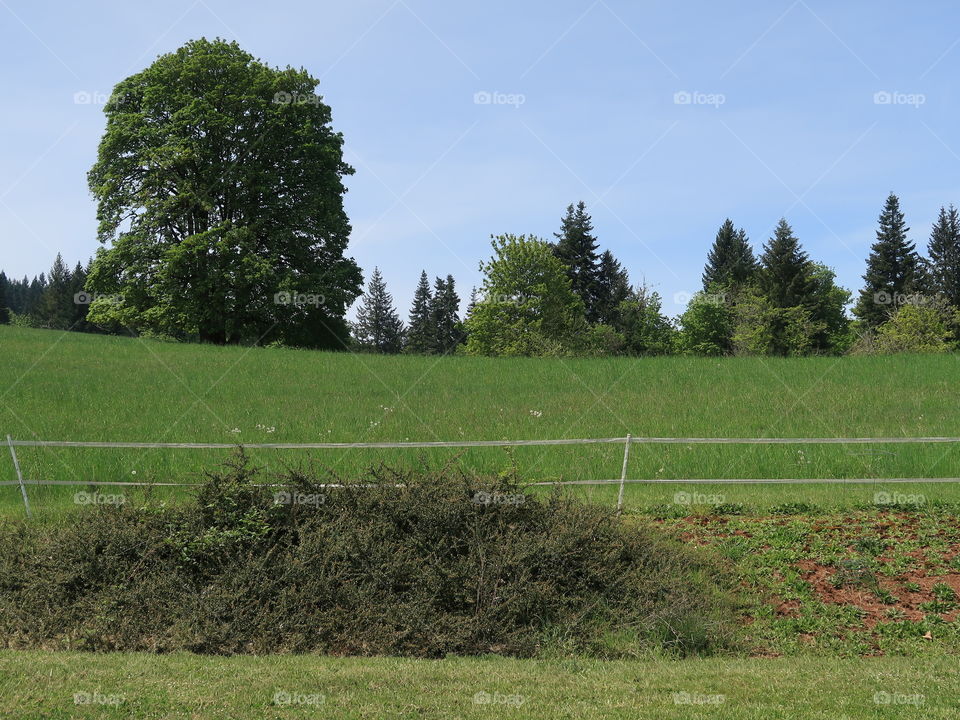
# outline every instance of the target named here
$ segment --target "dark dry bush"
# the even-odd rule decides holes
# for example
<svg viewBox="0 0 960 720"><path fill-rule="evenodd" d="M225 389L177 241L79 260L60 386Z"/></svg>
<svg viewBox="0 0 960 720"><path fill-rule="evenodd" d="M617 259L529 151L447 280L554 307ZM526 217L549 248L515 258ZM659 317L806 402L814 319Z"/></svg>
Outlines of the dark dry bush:
<svg viewBox="0 0 960 720"><path fill-rule="evenodd" d="M192 502L177 508L95 507L81 513L68 526L34 529L21 524L0 531L0 637L5 646L226 653L319 652L342 654L392 654L429 657L492 652L526 657L556 651L618 656L660 648L683 654L713 652L733 643L734 611L717 564L646 527L629 526L609 511L557 494L544 499L525 495L514 477L481 479L450 471L401 473L379 470L366 480L329 488L300 471L283 477L284 488L269 487L241 454L224 472L211 474Z"/></svg>

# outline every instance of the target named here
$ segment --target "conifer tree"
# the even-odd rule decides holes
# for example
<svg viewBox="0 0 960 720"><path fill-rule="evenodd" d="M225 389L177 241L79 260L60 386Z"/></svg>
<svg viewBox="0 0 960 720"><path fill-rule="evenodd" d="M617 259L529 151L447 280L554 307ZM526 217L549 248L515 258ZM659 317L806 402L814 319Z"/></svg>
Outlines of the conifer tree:
<svg viewBox="0 0 960 720"><path fill-rule="evenodd" d="M800 306L812 307L813 301L812 293L814 289L813 268L808 256L802 249L790 226L782 217L775 230L774 235L765 245L761 261L760 285L764 294L774 307L785 308Z"/></svg>
<svg viewBox="0 0 960 720"><path fill-rule="evenodd" d="M631 296L631 289L628 274L610 251L606 249L600 257L598 275L596 286L594 311L595 321L619 329L621 324L621 304Z"/></svg>
<svg viewBox="0 0 960 720"><path fill-rule="evenodd" d="M744 230L735 228L733 223L728 217L719 229L709 253L702 277L704 291L708 291L713 286L719 285L724 287L741 286L755 278L758 268L758 264Z"/></svg>
<svg viewBox="0 0 960 720"><path fill-rule="evenodd" d="M415 292L409 318L404 351L413 354L429 354L434 344L433 335L433 325L430 310L432 298L431 289L426 272L422 271L418 285Z"/></svg>
<svg viewBox="0 0 960 720"><path fill-rule="evenodd" d="M362 297L357 313L357 319L353 326L355 341L360 348L377 353L392 354L400 352L403 344L403 325L393 305L393 300L387 288L379 269L375 268L371 275L366 293Z"/></svg>
<svg viewBox="0 0 960 720"><path fill-rule="evenodd" d="M7 299L9 283L5 274L0 270L0 324L8 324L10 319L8 303Z"/></svg>
<svg viewBox="0 0 960 720"><path fill-rule="evenodd" d="M460 300L455 291L454 279L451 275L447 275L446 279L436 278L433 295L430 304L430 312L433 340L431 351L437 354L447 354L453 352L463 340L462 324L458 315Z"/></svg>
<svg viewBox="0 0 960 720"><path fill-rule="evenodd" d="M879 227L876 233L877 240L872 246L864 279L865 283L853 313L871 329L886 321L901 297L923 291L923 266L914 244L907 239L907 227L896 195L890 193L879 218Z"/></svg>
<svg viewBox="0 0 960 720"><path fill-rule="evenodd" d="M72 274L68 265L64 262L62 255L58 253L51 269L48 280L41 294L39 303L35 313L35 322L44 327L69 330L74 322L75 308L73 294Z"/></svg>
<svg viewBox="0 0 960 720"><path fill-rule="evenodd" d="M583 300L589 322L597 322L597 298L600 263L597 251L598 243L594 235L591 216L587 213L585 203L581 201L575 206L570 204L561 222L561 232L554 235L558 240L553 247L556 255L565 264L573 291Z"/></svg>
<svg viewBox="0 0 960 720"><path fill-rule="evenodd" d="M948 209L941 207L938 219L932 229L928 247L928 253L930 260L930 274L931 290L943 296L945 301L955 307L960 307L960 219L956 208L951 204Z"/></svg>

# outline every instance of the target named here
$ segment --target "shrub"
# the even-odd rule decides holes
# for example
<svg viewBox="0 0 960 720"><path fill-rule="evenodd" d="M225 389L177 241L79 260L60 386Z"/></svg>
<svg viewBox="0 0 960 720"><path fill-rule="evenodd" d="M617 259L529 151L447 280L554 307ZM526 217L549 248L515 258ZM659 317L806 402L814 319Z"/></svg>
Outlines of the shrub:
<svg viewBox="0 0 960 720"><path fill-rule="evenodd" d="M66 526L35 529L21 524L0 531L0 631L7 647L57 647L96 650L191 651L205 653L313 652L423 656L494 653L530 656L558 650L617 657L661 648L681 654L705 653L729 646L734 639L732 602L724 576L714 561L645 527L631 526L611 512L557 493L543 499L525 495L515 477L482 479L446 470L404 474L381 469L362 481L324 485L300 470L285 475L282 489L265 486L262 476L241 456L224 471L211 474L192 502L176 508L97 507L86 510Z"/></svg>

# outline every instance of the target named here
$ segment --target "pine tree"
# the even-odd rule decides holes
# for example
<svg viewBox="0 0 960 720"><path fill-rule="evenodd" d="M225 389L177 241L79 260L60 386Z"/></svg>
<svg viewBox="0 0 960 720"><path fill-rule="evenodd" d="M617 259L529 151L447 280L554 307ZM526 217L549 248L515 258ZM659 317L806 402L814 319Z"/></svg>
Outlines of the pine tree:
<svg viewBox="0 0 960 720"><path fill-rule="evenodd" d="M581 298L586 308L588 322L597 322L597 297L600 266L597 251L598 243L593 233L592 219L586 211L585 203L580 200L575 209L572 204L568 206L566 213L561 222L561 232L554 235L559 240L554 246L555 255L562 260L566 267L573 291Z"/></svg>
<svg viewBox="0 0 960 720"><path fill-rule="evenodd" d="M79 261L75 267L71 275L70 294L73 301L72 329L78 331L87 332L93 328L86 322L86 318L89 308L89 303L81 301L86 293L84 292L88 271Z"/></svg>
<svg viewBox="0 0 960 720"><path fill-rule="evenodd" d="M761 258L760 284L764 294L774 307L785 308L800 306L812 307L813 301L812 295L814 287L813 268L808 256L802 249L790 226L782 217L775 230L774 235L764 246L764 252Z"/></svg>
<svg viewBox="0 0 960 720"><path fill-rule="evenodd" d="M459 314L460 299L455 290L454 278L448 274L446 279L436 278L433 296L430 306L430 314L433 330L433 339L432 352L439 354L450 354L464 341L464 334Z"/></svg>
<svg viewBox="0 0 960 720"><path fill-rule="evenodd" d="M370 278L366 292L362 298L357 313L357 320L353 325L354 337L359 347L376 353L391 354L400 352L403 344L403 325L393 305L393 300L387 288L379 269L375 268Z"/></svg>
<svg viewBox="0 0 960 720"><path fill-rule="evenodd" d="M38 324L44 327L66 330L72 328L75 311L72 284L72 275L68 265L64 261L59 252L51 269L49 277L45 287L42 292L35 314L35 319Z"/></svg>
<svg viewBox="0 0 960 720"><path fill-rule="evenodd" d="M409 316L409 320L404 351L413 354L429 354L434 344L433 338L434 330L430 310L432 298L430 286L426 272L422 271L419 282L414 295L412 307Z"/></svg>
<svg viewBox="0 0 960 720"><path fill-rule="evenodd" d="M744 230L735 228L733 223L728 217L718 231L708 257L702 277L704 291L709 291L711 286L718 285L726 287L741 286L747 283L755 277L758 269L758 264Z"/></svg>
<svg viewBox="0 0 960 720"><path fill-rule="evenodd" d="M941 207L938 219L932 230L928 246L928 253L930 260L930 271L931 291L942 295L949 304L955 307L960 307L960 218L956 209L951 203L948 209Z"/></svg>
<svg viewBox="0 0 960 720"><path fill-rule="evenodd" d="M923 290L923 266L914 244L907 239L907 227L896 195L890 193L879 218L879 227L876 233L877 240L872 246L864 278L865 284L853 312L871 329L885 322L898 302L898 298Z"/></svg>
<svg viewBox="0 0 960 720"><path fill-rule="evenodd" d="M5 274L0 270L0 324L8 324L10 319L7 298L9 282Z"/></svg>
<svg viewBox="0 0 960 720"><path fill-rule="evenodd" d="M629 298L631 294L631 289L628 274L608 249L600 257L595 297L595 314L596 322L608 325L619 329L621 322L621 303Z"/></svg>

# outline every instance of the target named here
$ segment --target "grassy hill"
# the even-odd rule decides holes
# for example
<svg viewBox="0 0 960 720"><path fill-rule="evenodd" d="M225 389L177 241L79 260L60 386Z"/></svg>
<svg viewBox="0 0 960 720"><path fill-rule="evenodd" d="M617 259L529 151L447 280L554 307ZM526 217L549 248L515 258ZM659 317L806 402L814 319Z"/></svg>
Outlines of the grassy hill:
<svg viewBox="0 0 960 720"><path fill-rule="evenodd" d="M767 358L513 359L454 357L391 357L267 348L217 347L0 327L0 432L22 439L175 442L314 442L475 440L637 436L725 437L924 436L960 435L960 414L954 391L959 360L951 356L922 356L774 359ZM960 477L960 451L950 444L922 445L820 445L762 446L634 445L627 476L648 479L701 478ZM254 458L272 468L311 460L340 474L357 474L377 461L397 465L455 462L482 472L497 472L513 464L530 480L606 479L619 477L622 445L501 449L261 451ZM227 451L23 448L18 452L27 478L66 481L191 481L196 473L223 460ZM689 491L692 498L721 494L725 501L762 505L802 501L830 504L870 503L878 489L925 496L926 500L959 500L953 485L916 486L632 486L627 505L670 503L677 490ZM75 489L30 488L38 506L71 496ZM1 488L3 506L16 513L19 499L14 488ZM584 489L603 503L614 501L615 487ZM0 466L2 480L16 478L7 458Z"/></svg>

